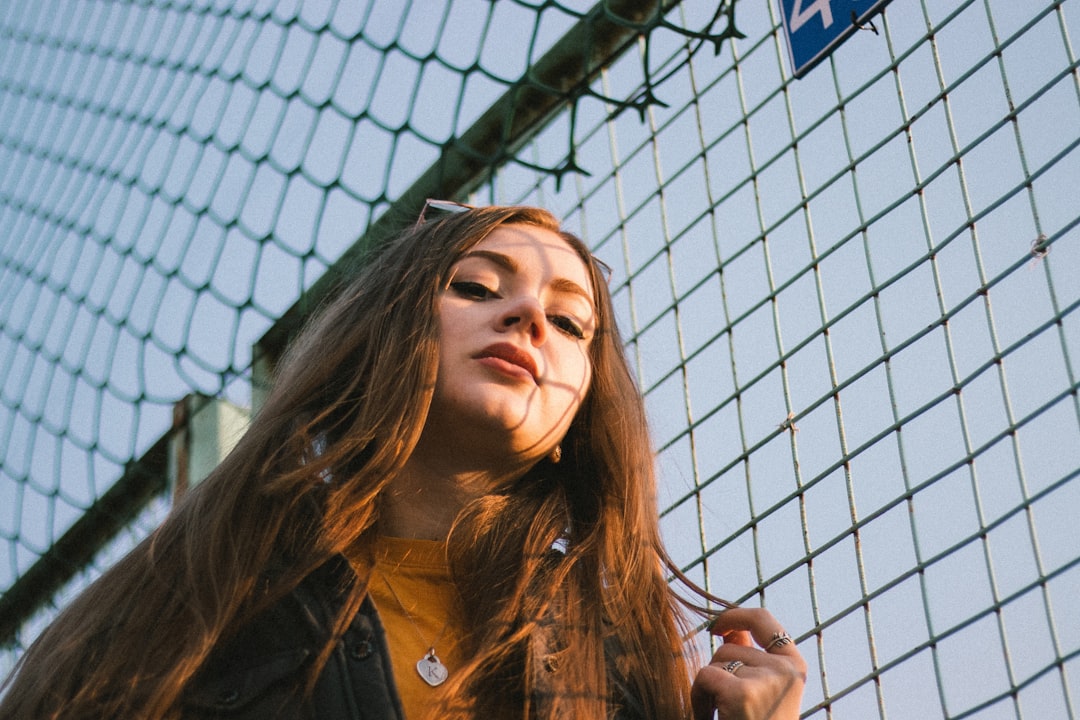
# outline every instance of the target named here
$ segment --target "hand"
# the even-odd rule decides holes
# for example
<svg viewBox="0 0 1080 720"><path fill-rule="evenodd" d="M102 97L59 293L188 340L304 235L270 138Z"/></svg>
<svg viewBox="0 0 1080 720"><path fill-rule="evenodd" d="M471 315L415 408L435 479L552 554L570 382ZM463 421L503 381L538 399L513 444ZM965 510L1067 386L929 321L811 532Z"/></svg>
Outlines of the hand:
<svg viewBox="0 0 1080 720"><path fill-rule="evenodd" d="M691 691L694 720L710 720L716 710L719 720L798 720L807 665L793 642L773 642L778 638L787 638L779 623L765 609L735 608L723 612L710 628L711 633L722 637L723 644L712 657L711 662L697 673Z"/></svg>

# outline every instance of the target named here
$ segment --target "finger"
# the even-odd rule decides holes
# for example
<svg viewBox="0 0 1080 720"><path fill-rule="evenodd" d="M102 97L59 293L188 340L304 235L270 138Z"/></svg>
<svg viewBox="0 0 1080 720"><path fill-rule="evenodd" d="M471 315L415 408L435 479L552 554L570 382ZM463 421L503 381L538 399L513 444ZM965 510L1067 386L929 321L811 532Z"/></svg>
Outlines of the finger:
<svg viewBox="0 0 1080 720"><path fill-rule="evenodd" d="M785 631L781 630L773 633L768 642L762 647L766 652L772 654L772 653L790 655L798 654L798 650L795 648L794 639Z"/></svg>
<svg viewBox="0 0 1080 720"><path fill-rule="evenodd" d="M730 672L715 664L703 667L698 672L691 688L691 702L694 720L712 720L717 705L722 703L722 699L733 693L735 686L738 682L738 678Z"/></svg>
<svg viewBox="0 0 1080 720"><path fill-rule="evenodd" d="M712 664L701 669L697 674L691 687L691 699L694 720L711 720L714 711L718 711L721 718L796 718L806 676L799 672L788 658L767 655L760 650L729 645L728 652L761 663L757 665L745 664L741 661L735 660Z"/></svg>
<svg viewBox="0 0 1080 720"><path fill-rule="evenodd" d="M788 642L775 643L774 641L787 635L782 626L767 610L760 608L732 608L721 613L709 628L711 633L725 637L737 631L748 632L759 647L786 654L798 653L794 648L794 643Z"/></svg>
<svg viewBox="0 0 1080 720"><path fill-rule="evenodd" d="M747 631L739 630L735 630L723 635L717 637L722 643L712 657L711 662L717 662L721 659L727 658L728 660L732 659L729 653L723 653L724 648L739 647L749 649L756 648L751 634ZM760 650L755 650L755 652L760 652Z"/></svg>
<svg viewBox="0 0 1080 720"><path fill-rule="evenodd" d="M757 649L729 645L726 649L728 656L700 670L692 684L691 698L697 718L699 708L708 702L719 711L721 718L796 718L806 679L805 664L801 657L792 658L764 653ZM779 703L787 706L791 712L776 713ZM751 706L756 706L759 710L746 714ZM773 708L767 712L762 712L765 707Z"/></svg>
<svg viewBox="0 0 1080 720"><path fill-rule="evenodd" d="M740 642L725 643L714 655L713 662L737 659L752 665L765 665L779 672L784 672L784 668L762 659L767 657L781 659L787 664L787 671L806 678L807 666L805 660L794 643L778 621L766 610L759 608L735 608L723 611L709 629L723 637L744 638L748 632L761 650L755 648L753 644ZM737 650L759 655L758 659L738 655Z"/></svg>
<svg viewBox="0 0 1080 720"><path fill-rule="evenodd" d="M745 682L755 678L778 674L785 674L789 673L789 668L781 666L769 667L772 663L767 661L757 665L751 664L759 659L745 654L746 660L734 659L714 663L711 667L717 667L736 680ZM780 663L786 662L779 659Z"/></svg>
<svg viewBox="0 0 1080 720"><path fill-rule="evenodd" d="M779 654L765 653L761 649L730 644L725 644L715 652L710 661L711 666L723 668L736 661L742 663L737 672L739 677L743 677L746 670L757 669L773 672L787 673L794 669L799 670L796 657L790 657Z"/></svg>
<svg viewBox="0 0 1080 720"><path fill-rule="evenodd" d="M754 647L752 635L748 631L742 630L734 630L719 636L724 644L737 645L748 647Z"/></svg>

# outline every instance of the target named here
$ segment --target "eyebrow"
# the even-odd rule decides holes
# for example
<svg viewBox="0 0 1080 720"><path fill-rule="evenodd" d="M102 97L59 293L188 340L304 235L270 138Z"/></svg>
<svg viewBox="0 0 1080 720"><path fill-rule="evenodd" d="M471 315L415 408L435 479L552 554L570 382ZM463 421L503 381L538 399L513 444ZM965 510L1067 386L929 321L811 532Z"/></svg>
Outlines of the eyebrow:
<svg viewBox="0 0 1080 720"><path fill-rule="evenodd" d="M519 265L513 258L505 254L483 249L476 249L465 254L461 260L476 257L488 260L510 272L515 273L519 272ZM552 289L558 292L573 294L583 297L591 306L594 301L592 296L581 285L567 278L557 277L550 282Z"/></svg>

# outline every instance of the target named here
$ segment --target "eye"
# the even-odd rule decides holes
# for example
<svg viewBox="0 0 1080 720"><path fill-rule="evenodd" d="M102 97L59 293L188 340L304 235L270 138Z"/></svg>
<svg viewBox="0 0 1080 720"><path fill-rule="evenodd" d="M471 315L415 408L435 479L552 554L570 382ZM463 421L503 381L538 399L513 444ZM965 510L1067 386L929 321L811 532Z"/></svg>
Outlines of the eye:
<svg viewBox="0 0 1080 720"><path fill-rule="evenodd" d="M449 287L457 294L463 298L477 300L485 300L497 297L495 292L481 283L469 281L456 281L450 283Z"/></svg>
<svg viewBox="0 0 1080 720"><path fill-rule="evenodd" d="M556 315L548 316L548 320L559 330L565 334L580 340L585 338L584 332L582 328L578 323L568 316Z"/></svg>

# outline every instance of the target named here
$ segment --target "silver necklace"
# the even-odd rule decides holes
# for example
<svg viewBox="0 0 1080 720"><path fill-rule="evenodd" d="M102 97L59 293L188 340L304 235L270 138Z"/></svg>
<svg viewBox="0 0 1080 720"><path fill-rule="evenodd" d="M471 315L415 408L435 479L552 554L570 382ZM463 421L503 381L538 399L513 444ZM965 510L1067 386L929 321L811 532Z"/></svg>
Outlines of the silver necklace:
<svg viewBox="0 0 1080 720"><path fill-rule="evenodd" d="M380 573L381 577L395 600L424 644L429 646L428 652L416 663L417 671L421 678L429 685L433 687L440 685L448 678L449 671L435 653L435 645L444 637L449 624L448 620L433 643L429 643L398 596L385 574Z"/></svg>

